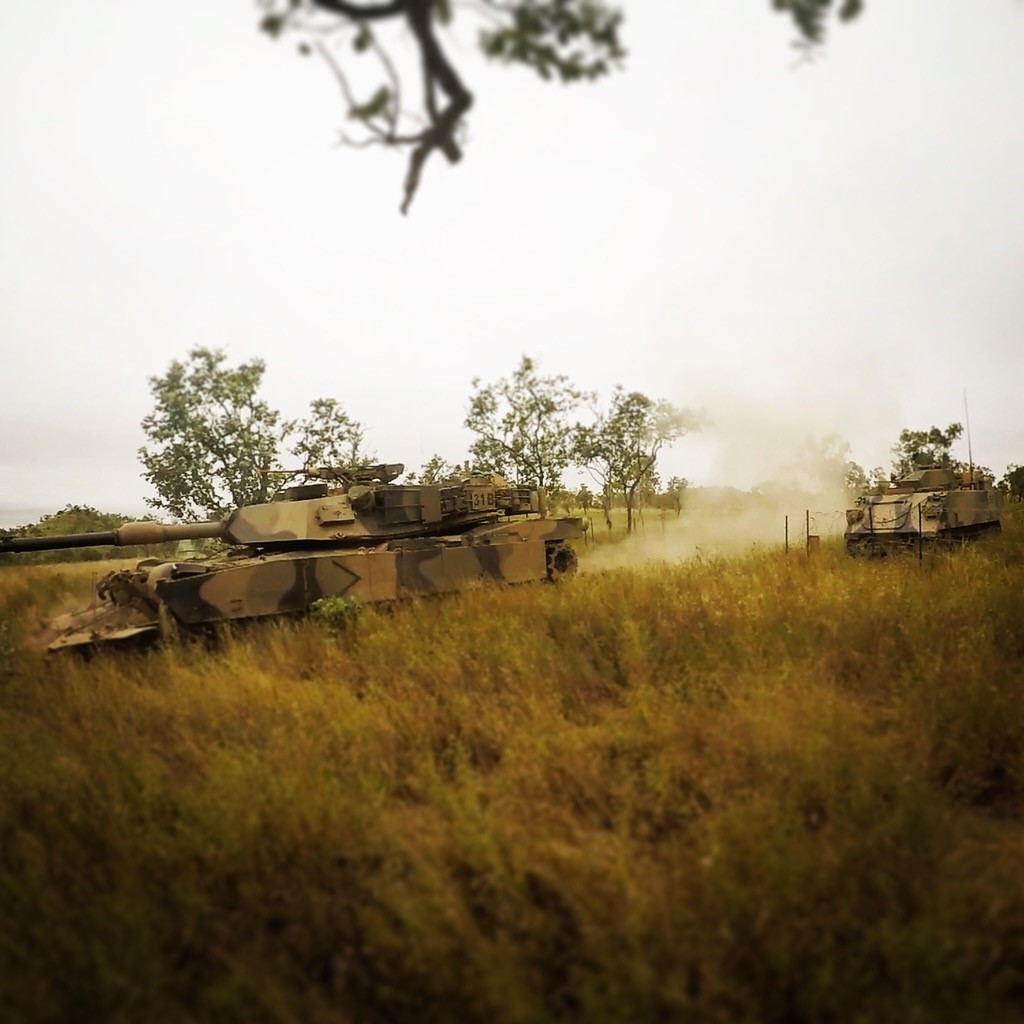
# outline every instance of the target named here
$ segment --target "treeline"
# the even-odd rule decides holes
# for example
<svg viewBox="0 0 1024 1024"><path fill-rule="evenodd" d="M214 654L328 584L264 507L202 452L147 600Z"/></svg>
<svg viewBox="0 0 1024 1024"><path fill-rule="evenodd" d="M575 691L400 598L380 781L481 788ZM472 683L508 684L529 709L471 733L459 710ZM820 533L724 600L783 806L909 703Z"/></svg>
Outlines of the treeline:
<svg viewBox="0 0 1024 1024"><path fill-rule="evenodd" d="M452 460L438 453L404 478L406 482L442 483L460 480L469 472L496 472L518 483L545 487L553 508L599 510L610 528L612 508L624 508L627 533L633 529L637 510L651 507L680 514L687 481L678 475L662 481L658 461L665 448L706 424L704 413L617 386L605 400L574 385L566 375L543 375L536 361L524 355L512 373L489 383L473 378L463 425L474 435L466 459ZM366 447L366 428L332 396L312 399L307 416L290 420L260 397L265 364L257 359L230 367L223 351L196 347L182 360L174 360L164 375L148 379L155 407L140 423L147 441L139 450L144 476L156 493L145 501L161 516L192 520L218 519L237 507L267 502L290 477L323 467L345 469L377 462L377 455ZM903 430L892 448L891 472L878 466L868 471L850 458L850 445L837 435L809 441L792 471L792 489L826 493L844 485L851 495L882 487L921 464L936 464L996 479L990 468L953 458L952 445L964 434L962 425L954 422L944 429ZM26 536L111 530L129 518L78 505L70 505L38 522L7 533ZM1012 500L1024 500L1024 467L1012 463L998 484ZM82 549L56 556L21 556L28 560L89 560L104 557L93 549ZM571 490L564 485L571 469L577 480L583 474L592 482ZM755 490L777 487L783 481L772 481Z"/></svg>
<svg viewBox="0 0 1024 1024"><path fill-rule="evenodd" d="M174 361L165 375L148 381L156 407L141 423L148 442L139 451L145 478L157 492L147 503L171 516L193 519L216 518L239 506L267 501L288 476L320 467L347 468L377 461L365 445L365 428L334 398L315 398L306 417L288 420L259 396L265 364L259 359L231 368L222 351L196 347L184 361ZM570 467L586 471L595 482L595 502L607 510L618 500L625 506L627 531L632 529L635 508L651 495L664 494L666 503L677 505L685 481L674 477L664 488L658 475L658 456L668 446L703 423L703 414L617 386L606 402L572 384L564 375L542 375L535 361L523 355L512 375L487 384L474 378L464 424L475 437L468 451L470 460L458 464L437 454L407 480L434 483L462 477L467 471L499 473L516 482L544 487L553 495L564 496L563 480ZM281 461L282 451L293 456L290 468Z"/></svg>

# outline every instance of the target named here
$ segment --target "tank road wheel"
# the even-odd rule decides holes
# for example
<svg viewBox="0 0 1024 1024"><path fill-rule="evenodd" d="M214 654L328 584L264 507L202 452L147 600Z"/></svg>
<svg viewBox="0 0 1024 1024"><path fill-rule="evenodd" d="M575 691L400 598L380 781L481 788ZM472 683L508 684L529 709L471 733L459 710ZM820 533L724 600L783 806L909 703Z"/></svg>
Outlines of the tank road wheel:
<svg viewBox="0 0 1024 1024"><path fill-rule="evenodd" d="M571 576L576 573L578 566L578 558L574 549L565 544L551 544L546 547L547 576L550 581L557 582L562 576Z"/></svg>

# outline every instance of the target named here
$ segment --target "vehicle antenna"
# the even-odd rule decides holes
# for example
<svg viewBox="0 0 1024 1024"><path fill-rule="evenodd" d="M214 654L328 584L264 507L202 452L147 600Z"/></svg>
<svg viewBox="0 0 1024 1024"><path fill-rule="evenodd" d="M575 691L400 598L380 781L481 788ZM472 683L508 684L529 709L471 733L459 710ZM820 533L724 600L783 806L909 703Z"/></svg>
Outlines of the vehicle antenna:
<svg viewBox="0 0 1024 1024"><path fill-rule="evenodd" d="M971 443L971 436L968 406L966 392L966 388L963 388L963 396L965 411L965 418L969 459L969 465L972 487L974 482L973 459Z"/></svg>

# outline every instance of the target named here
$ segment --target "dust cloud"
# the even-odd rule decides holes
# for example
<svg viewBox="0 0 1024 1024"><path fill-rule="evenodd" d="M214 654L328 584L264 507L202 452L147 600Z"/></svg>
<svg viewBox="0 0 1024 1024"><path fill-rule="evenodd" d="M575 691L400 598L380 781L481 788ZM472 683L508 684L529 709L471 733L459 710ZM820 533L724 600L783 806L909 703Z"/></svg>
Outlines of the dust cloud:
<svg viewBox="0 0 1024 1024"><path fill-rule="evenodd" d="M893 417L894 408L881 387L846 392L843 398L837 388L801 388L799 399L786 391L745 394L707 382L706 427L697 435L691 435L665 455L662 478L677 474L704 484L687 488L681 514L654 508L640 510L635 535L612 544L599 514L594 520L595 543L587 542L580 571L593 571L645 562L711 557L741 553L757 547L782 549L787 539L791 549L803 549L808 533L824 539L842 536L846 524L845 513L858 493L846 487L846 471L855 460L867 471L889 462L889 440L877 422ZM855 432L864 449L855 452L848 439ZM617 519L615 533L624 528Z"/></svg>
<svg viewBox="0 0 1024 1024"><path fill-rule="evenodd" d="M745 492L730 488L694 488L687 492L681 514L657 509L645 509L639 513L634 534L613 543L605 541L602 531L608 532L599 517L593 519L594 541L588 536L582 554L580 572L599 571L650 562L701 559L744 553L758 548L783 550L787 538L791 550L802 549L806 546L808 519L811 537L832 538L841 536L845 527L846 493L837 491L830 494L811 494L782 490ZM618 521L614 530L621 531L623 527Z"/></svg>
<svg viewBox="0 0 1024 1024"><path fill-rule="evenodd" d="M798 359L782 357L748 387L712 368L695 366L679 384L674 399L682 406L699 406L707 424L680 440L657 461L663 481L676 474L689 479L681 514L648 507L639 513L635 535L613 544L598 513L594 518L595 541L582 552L581 572L642 563L738 554L758 547L782 550L787 538L791 549L803 550L809 533L822 539L841 537L846 526L846 512L858 493L846 486L847 469L853 461L866 470L890 464L889 446L896 440L902 415L891 382L871 368L853 369L834 353L830 357L818 351ZM614 534L620 536L625 515L615 521Z"/></svg>
<svg viewBox="0 0 1024 1024"><path fill-rule="evenodd" d="M759 374L756 381L736 379L706 366L678 380L672 400L681 405L699 406L706 414L706 426L667 449L658 461L664 478L678 474L698 485L736 488L746 491L763 490L766 484L773 488L814 494L842 492L844 462L854 460L867 470L890 462L890 449L906 422L895 383L872 366L840 364L817 353L803 361L785 360Z"/></svg>

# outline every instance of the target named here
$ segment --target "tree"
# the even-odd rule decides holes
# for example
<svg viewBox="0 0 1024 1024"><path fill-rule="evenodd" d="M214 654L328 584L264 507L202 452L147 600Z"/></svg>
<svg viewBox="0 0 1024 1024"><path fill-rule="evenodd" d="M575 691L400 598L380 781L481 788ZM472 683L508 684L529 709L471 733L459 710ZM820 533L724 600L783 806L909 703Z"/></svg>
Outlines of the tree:
<svg viewBox="0 0 1024 1024"><path fill-rule="evenodd" d="M661 479L656 467L652 465L644 473L637 485L635 492L635 511L639 519L643 522L643 515L646 508L655 506L661 489Z"/></svg>
<svg viewBox="0 0 1024 1024"><path fill-rule="evenodd" d="M638 488L655 466L658 455L665 445L670 444L691 430L699 429L702 417L693 411L680 409L663 400L656 401L639 392L626 392L620 387L616 387L607 411L596 413L594 424L577 426L574 432L575 459L590 470L606 495L614 489L623 495L627 512L627 534L633 530L633 513Z"/></svg>
<svg viewBox="0 0 1024 1024"><path fill-rule="evenodd" d="M669 479L666 489L670 507L675 511L678 518L681 515L684 493L689 484L688 479L678 476L674 476Z"/></svg>
<svg viewBox="0 0 1024 1024"><path fill-rule="evenodd" d="M865 470L857 463L851 460L847 463L844 475L844 485L847 491L855 493L863 493L869 488L869 477Z"/></svg>
<svg viewBox="0 0 1024 1024"><path fill-rule="evenodd" d="M595 80L620 67L626 54L619 35L623 20L622 7L599 0L482 0L475 4L457 5L451 0L255 0L262 13L261 29L275 39L288 31L301 35L300 53L317 53L327 63L340 89L348 120L362 129L357 138L341 133L343 143L360 146L375 144L405 149L410 153L401 212L406 212L416 193L425 162L437 150L452 164L461 160L465 118L474 98L445 51L439 32L456 18L478 18L480 47L487 59L526 66L543 78L568 83ZM796 28L800 45L813 48L822 42L828 17L835 8L841 21L851 19L861 12L860 0L771 0L774 9L790 16ZM405 27L412 36L422 84L419 112L404 108L402 86L409 73L394 56L399 34L386 29ZM352 62L362 56L376 61L371 84L360 90L354 82Z"/></svg>
<svg viewBox="0 0 1024 1024"><path fill-rule="evenodd" d="M587 485L583 484L576 493L575 498L577 503L582 509L585 515L588 513L590 508L594 506L595 502L594 496Z"/></svg>
<svg viewBox="0 0 1024 1024"><path fill-rule="evenodd" d="M301 461L304 468L325 467L348 469L375 462L375 454L363 450L365 430L362 424L350 417L343 409L337 400L330 398L320 398L310 402L310 415L305 419L286 423L284 429L286 434L298 433L299 437L290 450Z"/></svg>
<svg viewBox="0 0 1024 1024"><path fill-rule="evenodd" d="M902 430L897 443L891 450L893 457L893 471L898 476L903 476L913 471L919 465L935 464L947 468L959 468L960 464L953 460L950 453L951 445L962 435L963 426L958 422L949 424L945 431L933 426L927 431Z"/></svg>
<svg viewBox="0 0 1024 1024"><path fill-rule="evenodd" d="M408 482L413 483L418 482L422 484L449 484L459 482L465 474L459 464L449 462L438 454L434 454L424 465L419 474L412 473L408 475Z"/></svg>
<svg viewBox="0 0 1024 1024"><path fill-rule="evenodd" d="M611 517L611 512L614 497L611 483L603 483L599 500L603 516L607 530L611 531L613 524Z"/></svg>
<svg viewBox="0 0 1024 1024"><path fill-rule="evenodd" d="M571 491L561 486L557 486L546 492L547 506L549 510L553 510L557 513L557 509L562 509L567 517L571 515L575 498L575 494Z"/></svg>
<svg viewBox="0 0 1024 1024"><path fill-rule="evenodd" d="M257 396L266 365L258 358L233 368L227 366L225 352L201 347L190 351L185 362L174 360L164 377L149 377L149 386L157 407L140 424L149 443L138 449L146 480L156 489L157 497L145 499L149 505L180 518L220 517L232 508L267 500L270 484L268 472L278 466L277 452L284 431L280 415Z"/></svg>
<svg viewBox="0 0 1024 1024"><path fill-rule="evenodd" d="M888 486L889 482L889 477L883 466L877 466L868 472L868 485L870 490L881 490Z"/></svg>
<svg viewBox="0 0 1024 1024"><path fill-rule="evenodd" d="M1000 487L1005 490L1011 499L1015 501L1024 501L1024 466L1010 464L1000 483Z"/></svg>
<svg viewBox="0 0 1024 1024"><path fill-rule="evenodd" d="M535 361L524 355L512 376L485 386L475 377L472 383L474 390L464 425L479 436L469 449L475 464L513 478L519 482L550 488L558 486L563 473L572 460L570 416L589 395L573 387L564 375L540 376Z"/></svg>
<svg viewBox="0 0 1024 1024"><path fill-rule="evenodd" d="M157 497L145 499L150 506L182 519L220 518L234 508L268 501L275 477L281 476L279 449L290 442L292 453L308 467L327 465L348 468L374 459L362 450L364 427L346 414L336 399L317 399L311 402L309 417L287 422L258 395L266 365L258 358L231 368L223 351L197 347L189 352L186 361L173 361L165 375L148 379L156 408L141 421L148 444L138 449L146 480L156 489Z"/></svg>

